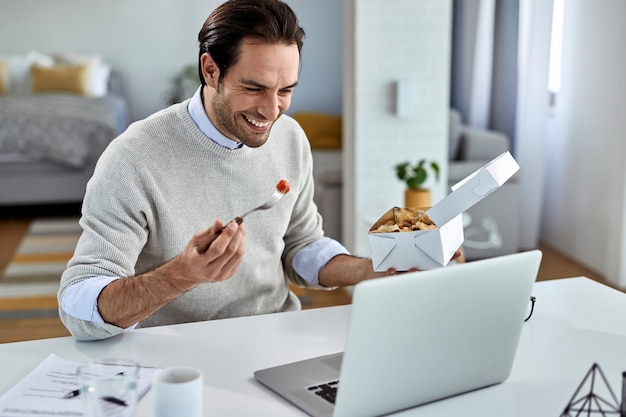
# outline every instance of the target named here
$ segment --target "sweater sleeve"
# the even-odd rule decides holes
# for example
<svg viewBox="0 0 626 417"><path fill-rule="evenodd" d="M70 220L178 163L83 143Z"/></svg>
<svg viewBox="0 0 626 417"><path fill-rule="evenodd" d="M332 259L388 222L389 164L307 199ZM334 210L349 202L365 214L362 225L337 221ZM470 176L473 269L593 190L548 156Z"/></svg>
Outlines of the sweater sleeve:
<svg viewBox="0 0 626 417"><path fill-rule="evenodd" d="M126 277L134 275L136 260L146 241L146 217L149 210L142 206L145 199L141 198L142 181L137 171L132 169L136 164L128 163L128 159L133 158L117 146L111 146L102 156L87 187L80 223L83 230L74 254L61 278L61 284L58 295L60 318L73 336L78 340L98 340L114 336L125 330L110 324L87 320L69 314L63 306L64 297L68 288L83 281L100 277ZM90 303L82 299L77 302Z"/></svg>

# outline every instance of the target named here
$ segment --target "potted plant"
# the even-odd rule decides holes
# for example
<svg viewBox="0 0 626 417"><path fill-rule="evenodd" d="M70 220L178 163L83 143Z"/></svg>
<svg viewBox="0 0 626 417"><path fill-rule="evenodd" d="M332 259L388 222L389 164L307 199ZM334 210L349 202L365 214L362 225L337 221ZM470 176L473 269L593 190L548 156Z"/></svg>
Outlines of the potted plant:
<svg viewBox="0 0 626 417"><path fill-rule="evenodd" d="M174 104L183 101L192 96L200 85L200 81L199 77L197 64L188 64L180 71L172 81L172 85L167 93L167 100L168 104Z"/></svg>
<svg viewBox="0 0 626 417"><path fill-rule="evenodd" d="M405 198L405 207L431 207L431 190L423 187L429 177L429 173L433 175L435 181L439 181L440 173L440 167L436 161L429 162L425 159L421 159L416 164L412 164L408 161L395 165L396 176L400 180L406 183Z"/></svg>

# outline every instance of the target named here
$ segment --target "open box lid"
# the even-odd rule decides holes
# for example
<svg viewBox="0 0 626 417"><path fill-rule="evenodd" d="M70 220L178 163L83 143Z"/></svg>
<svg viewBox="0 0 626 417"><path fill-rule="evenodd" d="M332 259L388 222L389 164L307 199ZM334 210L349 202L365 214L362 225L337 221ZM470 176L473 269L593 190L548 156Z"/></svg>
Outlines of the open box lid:
<svg viewBox="0 0 626 417"><path fill-rule="evenodd" d="M458 215L471 207L502 185L516 173L520 168L508 150L492 160L459 182L452 186L452 192L442 200L436 204L426 212L436 225L440 227L452 220Z"/></svg>

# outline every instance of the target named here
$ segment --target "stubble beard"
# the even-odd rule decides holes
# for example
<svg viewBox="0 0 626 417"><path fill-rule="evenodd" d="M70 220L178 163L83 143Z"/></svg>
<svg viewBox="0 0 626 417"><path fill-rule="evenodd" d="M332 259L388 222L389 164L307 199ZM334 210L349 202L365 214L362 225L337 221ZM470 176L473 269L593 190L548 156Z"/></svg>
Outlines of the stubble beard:
<svg viewBox="0 0 626 417"><path fill-rule="evenodd" d="M233 112L228 103L218 89L217 93L214 97L211 104L216 118L216 127L225 135L231 139L241 142L248 147L255 148L262 146L267 141L272 127L265 132L261 133L255 133L241 125L249 123L240 114Z"/></svg>

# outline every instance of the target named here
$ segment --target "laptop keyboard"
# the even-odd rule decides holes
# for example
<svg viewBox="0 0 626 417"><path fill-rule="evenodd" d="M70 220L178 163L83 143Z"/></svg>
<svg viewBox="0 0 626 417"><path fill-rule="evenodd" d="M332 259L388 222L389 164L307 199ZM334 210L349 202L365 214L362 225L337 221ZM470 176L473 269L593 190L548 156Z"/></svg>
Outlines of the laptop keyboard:
<svg viewBox="0 0 626 417"><path fill-rule="evenodd" d="M333 404L335 403L336 396L339 383L338 379L333 381L331 381L317 385L311 386L307 388L309 391L318 396Z"/></svg>

